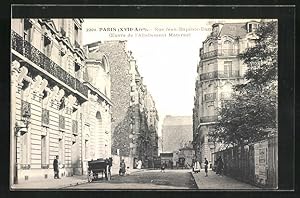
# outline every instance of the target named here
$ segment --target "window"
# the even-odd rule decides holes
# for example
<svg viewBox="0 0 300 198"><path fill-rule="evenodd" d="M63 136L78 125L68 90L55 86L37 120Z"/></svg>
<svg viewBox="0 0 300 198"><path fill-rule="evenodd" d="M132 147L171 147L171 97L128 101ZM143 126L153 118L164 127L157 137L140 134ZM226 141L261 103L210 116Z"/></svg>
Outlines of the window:
<svg viewBox="0 0 300 198"><path fill-rule="evenodd" d="M85 140L85 145L84 143L85 151L85 155L84 155L86 160L87 158L88 160L88 140Z"/></svg>
<svg viewBox="0 0 300 198"><path fill-rule="evenodd" d="M214 49L213 43L211 43L213 42L209 43L208 48L208 52L215 50Z"/></svg>
<svg viewBox="0 0 300 198"><path fill-rule="evenodd" d="M252 24L248 24L248 32L252 32Z"/></svg>
<svg viewBox="0 0 300 198"><path fill-rule="evenodd" d="M31 42L32 26L31 21L30 23L29 19L24 19L24 40L30 42Z"/></svg>
<svg viewBox="0 0 300 198"><path fill-rule="evenodd" d="M46 138L47 136L46 135L42 135L41 138L41 167L44 168L48 168L49 162L48 164L47 157L47 138Z"/></svg>
<svg viewBox="0 0 300 198"><path fill-rule="evenodd" d="M232 61L224 61L224 73L225 77L232 77Z"/></svg>
<svg viewBox="0 0 300 198"><path fill-rule="evenodd" d="M24 133L24 134L20 136L20 164L22 169L29 169L30 167L30 133Z"/></svg>
<svg viewBox="0 0 300 198"><path fill-rule="evenodd" d="M60 163L63 164L64 164L64 137L62 136L63 137L59 139L59 153L58 156L59 154Z"/></svg>
<svg viewBox="0 0 300 198"><path fill-rule="evenodd" d="M44 54L49 57L51 56L52 45L50 37L46 34L45 33L43 41L44 43Z"/></svg>

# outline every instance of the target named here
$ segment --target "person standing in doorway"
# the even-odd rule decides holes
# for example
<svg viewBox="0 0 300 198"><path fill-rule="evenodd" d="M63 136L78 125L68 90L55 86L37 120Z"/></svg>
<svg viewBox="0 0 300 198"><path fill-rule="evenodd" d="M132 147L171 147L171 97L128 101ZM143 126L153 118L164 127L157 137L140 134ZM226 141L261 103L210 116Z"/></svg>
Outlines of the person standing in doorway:
<svg viewBox="0 0 300 198"><path fill-rule="evenodd" d="M205 159L204 163L205 167L205 177L209 176L208 175L208 162L206 158Z"/></svg>
<svg viewBox="0 0 300 198"><path fill-rule="evenodd" d="M59 176L59 163L58 159L59 161L59 156L57 155L54 160L53 162L54 174L54 179L60 179Z"/></svg>

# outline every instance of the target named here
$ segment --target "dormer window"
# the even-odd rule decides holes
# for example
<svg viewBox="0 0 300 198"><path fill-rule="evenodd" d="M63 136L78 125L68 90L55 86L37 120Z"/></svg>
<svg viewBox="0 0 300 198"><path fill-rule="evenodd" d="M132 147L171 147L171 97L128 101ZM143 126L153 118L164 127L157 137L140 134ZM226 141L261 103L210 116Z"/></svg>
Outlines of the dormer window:
<svg viewBox="0 0 300 198"><path fill-rule="evenodd" d="M48 34L45 33L44 36L44 40L43 38L44 44L44 52L46 56L51 56L52 44L51 39Z"/></svg>
<svg viewBox="0 0 300 198"><path fill-rule="evenodd" d="M24 18L24 40L30 42L31 42L31 38L32 24L30 20L31 19L26 18L25 20Z"/></svg>
<svg viewBox="0 0 300 198"><path fill-rule="evenodd" d="M258 23L256 22L251 22L247 24L247 31L250 32L254 32L258 27Z"/></svg>

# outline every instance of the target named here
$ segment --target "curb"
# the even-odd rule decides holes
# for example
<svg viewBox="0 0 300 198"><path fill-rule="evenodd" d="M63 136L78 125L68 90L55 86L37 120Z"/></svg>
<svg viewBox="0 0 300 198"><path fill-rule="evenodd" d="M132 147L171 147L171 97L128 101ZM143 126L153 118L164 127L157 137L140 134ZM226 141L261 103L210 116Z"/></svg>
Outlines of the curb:
<svg viewBox="0 0 300 198"><path fill-rule="evenodd" d="M195 177L194 176L193 172L190 172L190 173L192 176L193 180L197 187L197 189L200 189L197 182L196 181Z"/></svg>
<svg viewBox="0 0 300 198"><path fill-rule="evenodd" d="M83 184L88 183L88 181L82 180L84 181L69 184L63 185L65 186L58 187L58 189L63 189L64 188L71 187Z"/></svg>

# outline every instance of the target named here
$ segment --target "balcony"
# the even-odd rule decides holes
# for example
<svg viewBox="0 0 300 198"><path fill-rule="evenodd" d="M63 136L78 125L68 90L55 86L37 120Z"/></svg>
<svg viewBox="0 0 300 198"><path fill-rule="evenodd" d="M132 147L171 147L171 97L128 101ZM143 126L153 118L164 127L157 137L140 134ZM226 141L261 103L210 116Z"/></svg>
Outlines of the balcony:
<svg viewBox="0 0 300 198"><path fill-rule="evenodd" d="M212 122L216 122L218 120L218 116L216 115L212 115L214 116L208 116L200 117L200 121L201 123Z"/></svg>
<svg viewBox="0 0 300 198"><path fill-rule="evenodd" d="M236 49L217 49L219 50L215 50L204 53L201 50L200 57L202 60L215 57L230 56L237 56L238 54L238 50Z"/></svg>
<svg viewBox="0 0 300 198"><path fill-rule="evenodd" d="M239 70L234 70L228 71L220 70L218 71L209 72L201 74L200 75L200 79L201 81L204 80L219 79L226 78L224 79L229 78L236 78L240 77L240 73Z"/></svg>
<svg viewBox="0 0 300 198"><path fill-rule="evenodd" d="M204 100L207 101L212 101L216 99L216 93L208 93L210 94L205 94L204 96Z"/></svg>
<svg viewBox="0 0 300 198"><path fill-rule="evenodd" d="M49 58L43 53L30 44L29 42L24 40L20 35L13 31L12 32L11 45L12 49L13 49L34 63L39 67L48 72L64 83L69 86L73 89L76 90L85 96L88 97L88 88L85 86L77 79L72 76L58 65Z"/></svg>

